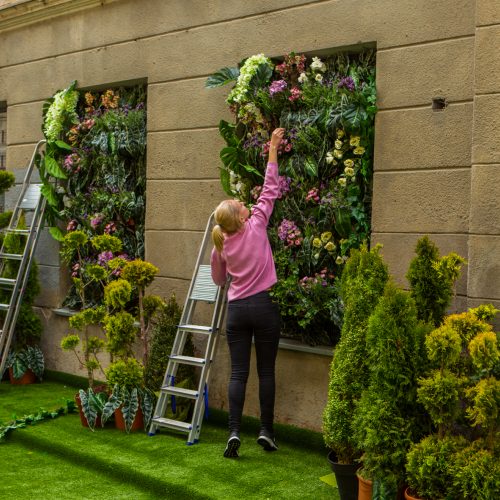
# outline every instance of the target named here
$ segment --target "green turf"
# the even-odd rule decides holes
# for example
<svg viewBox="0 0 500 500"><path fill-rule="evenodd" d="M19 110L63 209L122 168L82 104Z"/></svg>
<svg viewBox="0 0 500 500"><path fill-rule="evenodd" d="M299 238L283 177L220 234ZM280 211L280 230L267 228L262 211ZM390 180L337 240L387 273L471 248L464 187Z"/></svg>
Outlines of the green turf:
<svg viewBox="0 0 500 500"><path fill-rule="evenodd" d="M315 433L304 433L282 426L277 429L280 451L266 454L255 442L255 430L250 420L244 422L251 433L243 434L239 460L223 459L222 452L225 444L226 430L215 420L203 424L200 443L194 446L186 446L186 436L165 432L151 438L144 433L127 435L111 427L93 433L81 426L78 415L70 415L13 432L0 447L0 498L31 499L145 499L149 498L186 499L339 499L337 490L319 479L330 472L324 451L307 447L308 435L315 443ZM54 381L22 388L0 383L0 418L6 414L32 412L41 406L48 410L60 406L63 399L74 394L75 390ZM303 438L300 446L296 445L300 434Z"/></svg>

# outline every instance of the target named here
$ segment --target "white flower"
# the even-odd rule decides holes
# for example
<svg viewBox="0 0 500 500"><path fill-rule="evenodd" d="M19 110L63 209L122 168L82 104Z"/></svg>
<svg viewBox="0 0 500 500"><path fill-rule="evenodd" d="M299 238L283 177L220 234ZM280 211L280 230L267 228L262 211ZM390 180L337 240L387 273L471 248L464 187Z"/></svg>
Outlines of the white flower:
<svg viewBox="0 0 500 500"><path fill-rule="evenodd" d="M323 76L319 73L318 72L315 76L315 79L316 81L321 83L323 79Z"/></svg>
<svg viewBox="0 0 500 500"><path fill-rule="evenodd" d="M326 162L327 164L331 164L334 160L334 158L332 154L330 153L332 152L328 152L326 155Z"/></svg>
<svg viewBox="0 0 500 500"><path fill-rule="evenodd" d="M321 60L319 57L313 57L312 60L312 62L310 66L311 69L316 71L325 72L326 70L326 66Z"/></svg>
<svg viewBox="0 0 500 500"><path fill-rule="evenodd" d="M300 83L304 83L308 81L308 77L307 77L306 73L302 72L299 76L298 78L298 82Z"/></svg>

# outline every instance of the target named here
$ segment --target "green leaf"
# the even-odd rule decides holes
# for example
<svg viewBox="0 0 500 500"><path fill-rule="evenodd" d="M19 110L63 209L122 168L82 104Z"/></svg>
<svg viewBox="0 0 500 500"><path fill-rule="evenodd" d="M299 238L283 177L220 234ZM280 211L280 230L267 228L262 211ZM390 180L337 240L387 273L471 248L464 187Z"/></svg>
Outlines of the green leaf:
<svg viewBox="0 0 500 500"><path fill-rule="evenodd" d="M230 185L230 174L228 170L224 168L220 168L220 176L221 184L223 189L229 196L233 196L233 193L231 192Z"/></svg>
<svg viewBox="0 0 500 500"><path fill-rule="evenodd" d="M26 350L26 357L27 365L33 372L37 378L41 380L43 376L45 367L44 364L44 357L42 352L39 347L35 346L28 346Z"/></svg>
<svg viewBox="0 0 500 500"><path fill-rule="evenodd" d="M134 421L139 407L138 394L137 388L133 388L130 393L125 396L122 408L121 409L124 420L127 434L130 430Z"/></svg>
<svg viewBox="0 0 500 500"><path fill-rule="evenodd" d="M347 238L351 232L352 226L351 228L350 213L348 209L338 208L335 213L335 222L334 226L339 235L343 238Z"/></svg>
<svg viewBox="0 0 500 500"><path fill-rule="evenodd" d="M154 405L155 401L155 397L153 393L147 389L140 391L141 408L143 412L144 426L145 431L149 426L153 413Z"/></svg>
<svg viewBox="0 0 500 500"><path fill-rule="evenodd" d="M53 226L48 228L51 235L56 241L63 241L64 239L64 235L60 228L56 226Z"/></svg>
<svg viewBox="0 0 500 500"><path fill-rule="evenodd" d="M81 403L83 413L91 430L94 431L96 421L97 417L97 412L90 402L91 401L90 396L93 392L91 388L88 389L88 394L83 390L79 390L79 395Z"/></svg>
<svg viewBox="0 0 500 500"><path fill-rule="evenodd" d="M62 170L57 162L52 156L46 155L44 161L45 168L47 172L47 173L56 178L61 179L66 179L67 177L65 173Z"/></svg>
<svg viewBox="0 0 500 500"><path fill-rule="evenodd" d="M224 67L212 75L208 77L205 83L205 88L215 88L223 86L237 79L240 73L239 68L233 67Z"/></svg>
<svg viewBox="0 0 500 500"><path fill-rule="evenodd" d="M271 79L273 71L271 67L266 63L260 64L250 82L250 88L260 88L268 85Z"/></svg>
<svg viewBox="0 0 500 500"><path fill-rule="evenodd" d="M59 203L59 200L53 187L49 184L43 184L41 188L41 193L46 199L48 204L54 207L57 207Z"/></svg>
<svg viewBox="0 0 500 500"><path fill-rule="evenodd" d="M235 125L228 122L222 119L219 124L219 132L226 142L228 146L232 146L233 147L238 146L241 141L235 134L236 130Z"/></svg>
<svg viewBox="0 0 500 500"><path fill-rule="evenodd" d="M237 171L239 166L239 153L237 147L225 147L220 152L220 157L225 166L230 170Z"/></svg>
<svg viewBox="0 0 500 500"><path fill-rule="evenodd" d="M14 378L19 379L24 375L28 368L26 358L23 352L19 352L15 357L14 363L12 364L13 374Z"/></svg>
<svg viewBox="0 0 500 500"><path fill-rule="evenodd" d="M108 400L104 405L102 411L101 420L103 427L106 422L113 414L115 410L119 408L122 403L122 398L119 389L115 388L110 396Z"/></svg>
<svg viewBox="0 0 500 500"><path fill-rule="evenodd" d="M316 163L312 158L309 157L305 159L304 164L304 168L306 173L311 177L317 177L318 173L318 167Z"/></svg>
<svg viewBox="0 0 500 500"><path fill-rule="evenodd" d="M250 165L243 165L243 167L247 172L252 173L256 175L261 178L265 177L254 167Z"/></svg>
<svg viewBox="0 0 500 500"><path fill-rule="evenodd" d="M58 148L65 150L72 151L72 146L61 140L56 140L55 143Z"/></svg>

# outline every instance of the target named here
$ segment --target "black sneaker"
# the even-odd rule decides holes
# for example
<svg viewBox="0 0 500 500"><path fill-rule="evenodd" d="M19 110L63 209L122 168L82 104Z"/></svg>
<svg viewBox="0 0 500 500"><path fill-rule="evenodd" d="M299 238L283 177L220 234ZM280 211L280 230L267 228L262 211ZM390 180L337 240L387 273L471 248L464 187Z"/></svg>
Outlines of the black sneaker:
<svg viewBox="0 0 500 500"><path fill-rule="evenodd" d="M266 430L261 430L259 434L259 436L257 440L257 443L262 446L265 451L277 451L278 447L275 441L274 435L270 432Z"/></svg>
<svg viewBox="0 0 500 500"><path fill-rule="evenodd" d="M227 442L227 444L223 454L225 458L239 458L238 450L240 446L241 442L239 436L237 432L231 432Z"/></svg>

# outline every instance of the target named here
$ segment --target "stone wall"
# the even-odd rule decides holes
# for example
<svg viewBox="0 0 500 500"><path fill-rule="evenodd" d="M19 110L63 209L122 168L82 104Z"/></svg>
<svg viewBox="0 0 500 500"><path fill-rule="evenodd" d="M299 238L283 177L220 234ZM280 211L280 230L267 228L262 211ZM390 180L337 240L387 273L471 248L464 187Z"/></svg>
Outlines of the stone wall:
<svg viewBox="0 0 500 500"><path fill-rule="evenodd" d="M469 265L457 288L456 310L488 300L500 307L500 132L500 8L496 0L276 0L235 1L217 0L119 0L102 2L71 2L47 1L46 14L57 3L57 16L19 24L0 24L0 100L8 103L8 167L20 175L40 134L42 101L76 78L81 88L147 80L148 88L148 125L146 257L161 268L153 290L167 296L174 290L183 301L204 226L212 209L224 196L218 182L218 153L222 143L216 130L220 118L230 119L224 99L227 89L204 90L205 77L222 66L231 66L247 56L262 52L271 57L293 51L310 53L362 46L377 47L377 80L379 112L376 119L375 169L373 211L373 240L384 244L383 252L393 274L402 283L417 238L428 233L444 253L453 250L468 258ZM278 359L277 419L319 430L327 391L329 356L281 350ZM60 305L64 283L56 260L57 246L46 237L37 253L44 286L39 303L45 318L44 344L51 349L47 357L50 368L77 371L72 359L58 350L58 342L66 327L66 320L55 316L51 309ZM225 394L229 362L223 340L213 371L210 400L216 407L228 408ZM258 412L255 372L251 375L245 412L256 416ZM448 106L442 111L432 111L432 98L445 97ZM71 4L80 6L80 10L71 11Z"/></svg>

